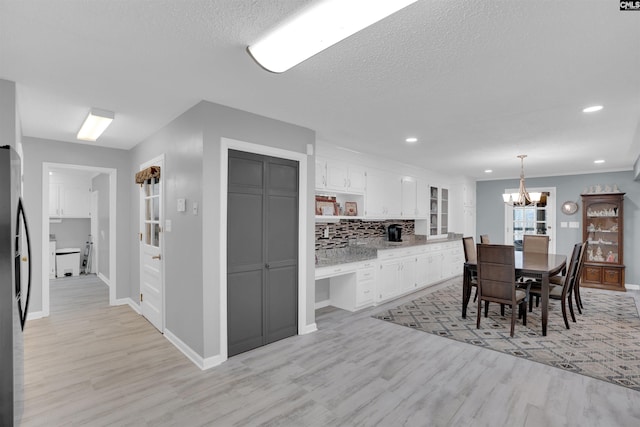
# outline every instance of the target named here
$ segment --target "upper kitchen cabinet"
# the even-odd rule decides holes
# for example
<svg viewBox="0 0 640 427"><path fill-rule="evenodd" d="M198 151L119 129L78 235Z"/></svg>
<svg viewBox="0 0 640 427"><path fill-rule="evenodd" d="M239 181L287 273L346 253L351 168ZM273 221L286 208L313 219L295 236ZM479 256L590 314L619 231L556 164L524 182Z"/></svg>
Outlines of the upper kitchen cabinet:
<svg viewBox="0 0 640 427"><path fill-rule="evenodd" d="M416 207L416 219L427 219L429 214L429 203L430 199L429 186L425 180L418 179L417 184Z"/></svg>
<svg viewBox="0 0 640 427"><path fill-rule="evenodd" d="M409 177L403 177L401 180L401 192L402 202L401 217L408 219L415 219L417 215L417 182L415 178Z"/></svg>
<svg viewBox="0 0 640 427"><path fill-rule="evenodd" d="M366 182L366 173L364 168L332 160L327 160L320 158L316 158L316 190L327 191L332 191L344 193L363 194L365 190Z"/></svg>
<svg viewBox="0 0 640 427"><path fill-rule="evenodd" d="M49 216L59 218L90 218L90 180L88 177L66 176L58 174L53 174L50 179L49 190Z"/></svg>
<svg viewBox="0 0 640 427"><path fill-rule="evenodd" d="M429 219L429 237L432 238L446 237L449 230L449 189L443 187L429 186L429 202L430 206Z"/></svg>
<svg viewBox="0 0 640 427"><path fill-rule="evenodd" d="M401 218L402 199L402 178L398 175L386 171L378 170L368 170L366 177L366 186L365 217L373 219L397 219Z"/></svg>

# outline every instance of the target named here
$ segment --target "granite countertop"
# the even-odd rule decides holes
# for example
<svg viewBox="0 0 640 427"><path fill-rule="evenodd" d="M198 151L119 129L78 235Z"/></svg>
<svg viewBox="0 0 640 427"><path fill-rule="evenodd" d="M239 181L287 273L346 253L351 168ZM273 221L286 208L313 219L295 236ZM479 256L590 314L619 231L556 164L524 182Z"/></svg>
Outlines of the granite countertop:
<svg viewBox="0 0 640 427"><path fill-rule="evenodd" d="M401 242L390 242L381 238L358 241L351 245L344 248L320 250L316 250L316 268L326 267L343 264L376 259L378 250L394 249L461 240L462 235L454 234L448 238L433 240L427 240L425 236L409 236Z"/></svg>

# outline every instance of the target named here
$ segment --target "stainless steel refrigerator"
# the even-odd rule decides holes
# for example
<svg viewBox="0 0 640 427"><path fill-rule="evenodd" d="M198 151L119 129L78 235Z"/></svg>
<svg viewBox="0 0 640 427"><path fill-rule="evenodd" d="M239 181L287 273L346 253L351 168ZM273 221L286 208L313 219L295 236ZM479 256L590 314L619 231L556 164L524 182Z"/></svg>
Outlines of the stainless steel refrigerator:
<svg viewBox="0 0 640 427"><path fill-rule="evenodd" d="M22 416L24 399L23 395L24 375L23 335L27 315L31 282L31 262L28 229L21 197L21 160L15 150L8 146L1 146L0 151L0 426L9 426L18 425Z"/></svg>

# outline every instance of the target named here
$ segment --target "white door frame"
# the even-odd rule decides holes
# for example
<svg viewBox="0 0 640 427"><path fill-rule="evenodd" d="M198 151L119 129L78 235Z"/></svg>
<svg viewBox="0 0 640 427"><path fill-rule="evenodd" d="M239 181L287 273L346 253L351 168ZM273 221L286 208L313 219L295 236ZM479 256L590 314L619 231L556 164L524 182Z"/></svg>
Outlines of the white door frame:
<svg viewBox="0 0 640 427"><path fill-rule="evenodd" d="M228 150L238 150L263 155L298 161L299 165L298 196L299 200L298 217L298 334L300 335L316 331L315 324L308 326L306 322L307 310L307 213L307 200L308 196L307 187L307 164L308 158L306 154L267 146L225 138L221 138L220 191L220 222L219 226L220 234L219 248L220 254L219 296L220 308L220 363L228 359L227 310L227 238L228 178Z"/></svg>
<svg viewBox="0 0 640 427"><path fill-rule="evenodd" d="M549 253L556 253L556 242L557 238L556 225L556 196L557 192L556 187L537 187L535 188L527 188L527 192L545 192L549 193L546 210L547 214L547 224L551 231L551 236L549 248ZM513 238L512 240L513 231L509 232L509 231L513 226L513 207L505 203L504 218L504 244L513 245ZM505 189L504 193L517 193L519 189L515 189Z"/></svg>
<svg viewBox="0 0 640 427"><path fill-rule="evenodd" d="M107 283L109 290L109 305L116 305L117 273L116 247L117 239L117 217L116 201L117 189L117 169L82 165L43 162L42 171L42 277L42 316L47 317L50 313L49 260L49 236L50 232L49 215L49 191L50 173L51 169L59 169L64 168L74 170L79 170L104 173L109 175L109 225L110 229L109 236L109 279Z"/></svg>
<svg viewBox="0 0 640 427"><path fill-rule="evenodd" d="M159 213L160 231L159 235L160 251L161 285L162 309L162 316L160 332L165 333L166 317L165 266L165 228L164 220L165 218L165 181L162 174L166 173L165 170L165 155L164 153L150 160L145 162L139 166L139 170L142 170L153 165L160 165L161 174L160 183L160 194ZM139 232L142 232L144 225L144 201L139 191L138 193L139 205ZM141 241L138 241L139 261L138 265L139 275L139 294L142 289L142 275L141 271L142 267L142 250ZM142 305L139 301L140 312L142 315Z"/></svg>
<svg viewBox="0 0 640 427"><path fill-rule="evenodd" d="M90 231L91 229L91 237L92 244L90 257L91 261L91 268L89 273L99 273L98 262L98 253L99 245L98 247L99 221L99 191L92 191L91 194L90 206L91 220Z"/></svg>

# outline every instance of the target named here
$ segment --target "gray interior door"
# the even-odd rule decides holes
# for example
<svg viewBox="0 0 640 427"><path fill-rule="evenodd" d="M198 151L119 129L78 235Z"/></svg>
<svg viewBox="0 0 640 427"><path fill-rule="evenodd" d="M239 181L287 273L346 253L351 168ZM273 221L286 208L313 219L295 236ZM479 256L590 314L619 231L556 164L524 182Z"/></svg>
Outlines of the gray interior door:
<svg viewBox="0 0 640 427"><path fill-rule="evenodd" d="M228 172L227 284L228 340L228 355L231 356L297 334L298 221L298 163L294 161L230 150Z"/></svg>

